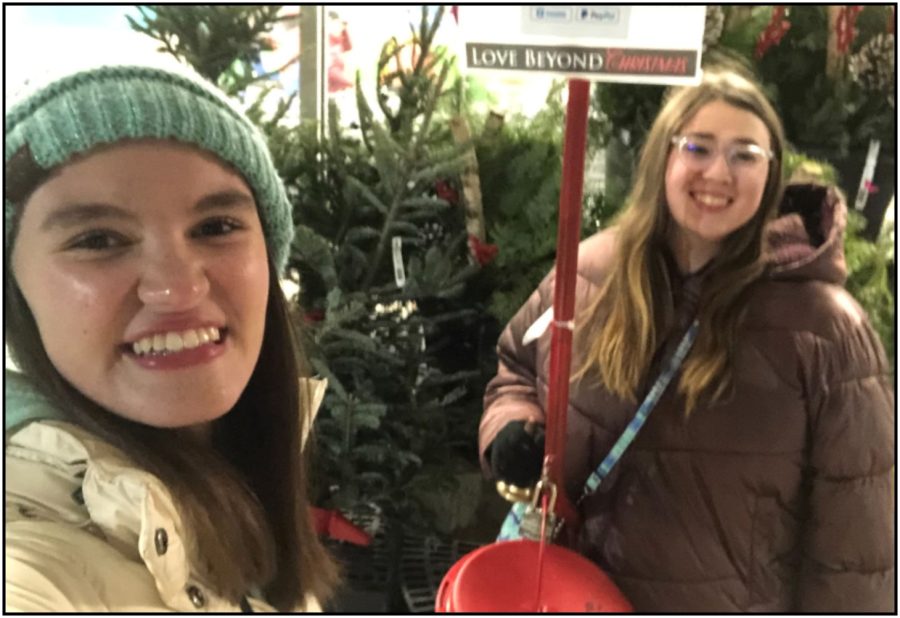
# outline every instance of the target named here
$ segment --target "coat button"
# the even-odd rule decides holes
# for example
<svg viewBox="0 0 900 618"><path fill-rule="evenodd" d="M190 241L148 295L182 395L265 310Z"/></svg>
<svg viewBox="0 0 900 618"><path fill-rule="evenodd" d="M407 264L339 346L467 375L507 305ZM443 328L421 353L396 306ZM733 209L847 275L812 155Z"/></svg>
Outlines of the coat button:
<svg viewBox="0 0 900 618"><path fill-rule="evenodd" d="M196 585L192 585L187 588L187 593L189 598L193 605L197 608L202 608L205 604L205 599L203 593Z"/></svg>
<svg viewBox="0 0 900 618"><path fill-rule="evenodd" d="M161 556L165 554L167 550L168 544L168 539L166 530L163 528L158 528L155 532L154 538L155 546L157 554Z"/></svg>

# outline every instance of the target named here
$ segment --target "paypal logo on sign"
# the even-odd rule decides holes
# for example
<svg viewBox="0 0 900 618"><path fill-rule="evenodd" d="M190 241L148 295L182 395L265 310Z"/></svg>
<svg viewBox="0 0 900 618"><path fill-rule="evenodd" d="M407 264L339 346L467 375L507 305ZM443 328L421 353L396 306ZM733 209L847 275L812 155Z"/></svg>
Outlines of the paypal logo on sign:
<svg viewBox="0 0 900 618"><path fill-rule="evenodd" d="M600 24L615 24L619 22L620 15L618 9L608 7L601 9L597 7L581 7L577 13L577 20L583 22L590 22Z"/></svg>

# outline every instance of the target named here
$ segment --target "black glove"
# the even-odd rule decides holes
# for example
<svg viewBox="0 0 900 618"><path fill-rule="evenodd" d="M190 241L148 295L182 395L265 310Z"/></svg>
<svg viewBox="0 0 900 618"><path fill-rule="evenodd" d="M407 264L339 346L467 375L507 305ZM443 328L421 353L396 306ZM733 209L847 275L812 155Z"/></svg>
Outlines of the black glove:
<svg viewBox="0 0 900 618"><path fill-rule="evenodd" d="M497 435L491 444L489 457L492 471L495 478L520 487L531 487L539 480L543 466L545 431L544 426L533 421L510 421Z"/></svg>

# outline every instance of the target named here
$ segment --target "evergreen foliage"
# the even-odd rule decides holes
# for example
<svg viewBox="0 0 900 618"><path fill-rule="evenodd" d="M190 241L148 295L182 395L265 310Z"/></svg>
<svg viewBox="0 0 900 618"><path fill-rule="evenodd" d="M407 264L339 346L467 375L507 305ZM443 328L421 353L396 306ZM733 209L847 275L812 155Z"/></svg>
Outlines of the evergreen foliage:
<svg viewBox="0 0 900 618"><path fill-rule="evenodd" d="M489 309L501 324L506 324L555 264L562 158L562 147L565 119L561 96L566 83L558 81L547 95L545 106L531 119L516 116L505 120L501 127L485 128L476 145L483 194L484 210L488 237L498 248L497 258L487 267L493 290ZM584 239L606 224L614 213L601 192L584 195L581 232ZM596 153L596 143L589 143L588 160Z"/></svg>
<svg viewBox="0 0 900 618"><path fill-rule="evenodd" d="M492 370L491 351L497 328L486 322L470 289L481 268L469 257L462 207L436 194L437 183L450 181L462 167L464 147L449 140L438 112L451 62L431 44L443 13L439 9L431 20L424 9L416 36L404 45L393 39L384 46L378 62L377 98L381 119L375 115L357 77L358 134L351 137L341 127L336 108L331 108L328 136L316 156L323 164L315 178L308 174L300 183L317 189L304 196L298 187L297 235L292 262L299 274L302 305L316 318L311 327L315 370L329 379L330 388L317 424L322 472L331 485L317 488L324 503L347 509L361 502L374 502L390 514L421 523L428 520L429 493L453 491L460 460L473 470L477 460L474 445L482 391ZM414 45L412 66L403 67L400 60L406 45ZM479 498L468 496L470 517Z"/></svg>
<svg viewBox="0 0 900 618"><path fill-rule="evenodd" d="M528 125L525 119L513 118L497 130L483 134L476 147L482 185L485 218L488 237L498 246L497 259L489 266L495 286L490 309L502 324L508 321L552 267L556 249L557 218L560 188L562 131L564 116L557 89L548 95L547 104Z"/></svg>
<svg viewBox="0 0 900 618"><path fill-rule="evenodd" d="M243 91L249 84L267 77L254 75L253 64L259 63L259 53L275 49L267 36L277 22L285 18L279 17L282 5L214 5L210 6L158 5L137 5L141 20L126 16L131 28L162 42L159 51L169 53L190 65L202 75L217 84L231 97Z"/></svg>
<svg viewBox="0 0 900 618"><path fill-rule="evenodd" d="M845 244L845 254L849 275L846 284L847 289L865 309L872 325L880 337L892 366L896 370L896 317L895 294L891 291L889 271L895 261L894 246L894 227L885 226L874 243L868 240L862 234L866 226L866 219L858 212L852 209L848 214L848 223Z"/></svg>

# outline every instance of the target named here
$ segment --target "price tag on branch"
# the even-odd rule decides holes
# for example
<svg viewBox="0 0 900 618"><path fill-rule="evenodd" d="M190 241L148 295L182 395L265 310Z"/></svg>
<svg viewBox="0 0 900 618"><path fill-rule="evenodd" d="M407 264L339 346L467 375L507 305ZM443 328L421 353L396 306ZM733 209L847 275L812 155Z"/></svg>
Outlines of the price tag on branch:
<svg viewBox="0 0 900 618"><path fill-rule="evenodd" d="M874 174L880 150L880 140L870 140L864 167L854 205L855 210L860 211L864 210L869 194L878 190L873 184Z"/></svg>
<svg viewBox="0 0 900 618"><path fill-rule="evenodd" d="M392 239L392 253L395 282L399 288L404 288L406 281L405 268L404 266L402 252L402 237L398 236L394 236Z"/></svg>

